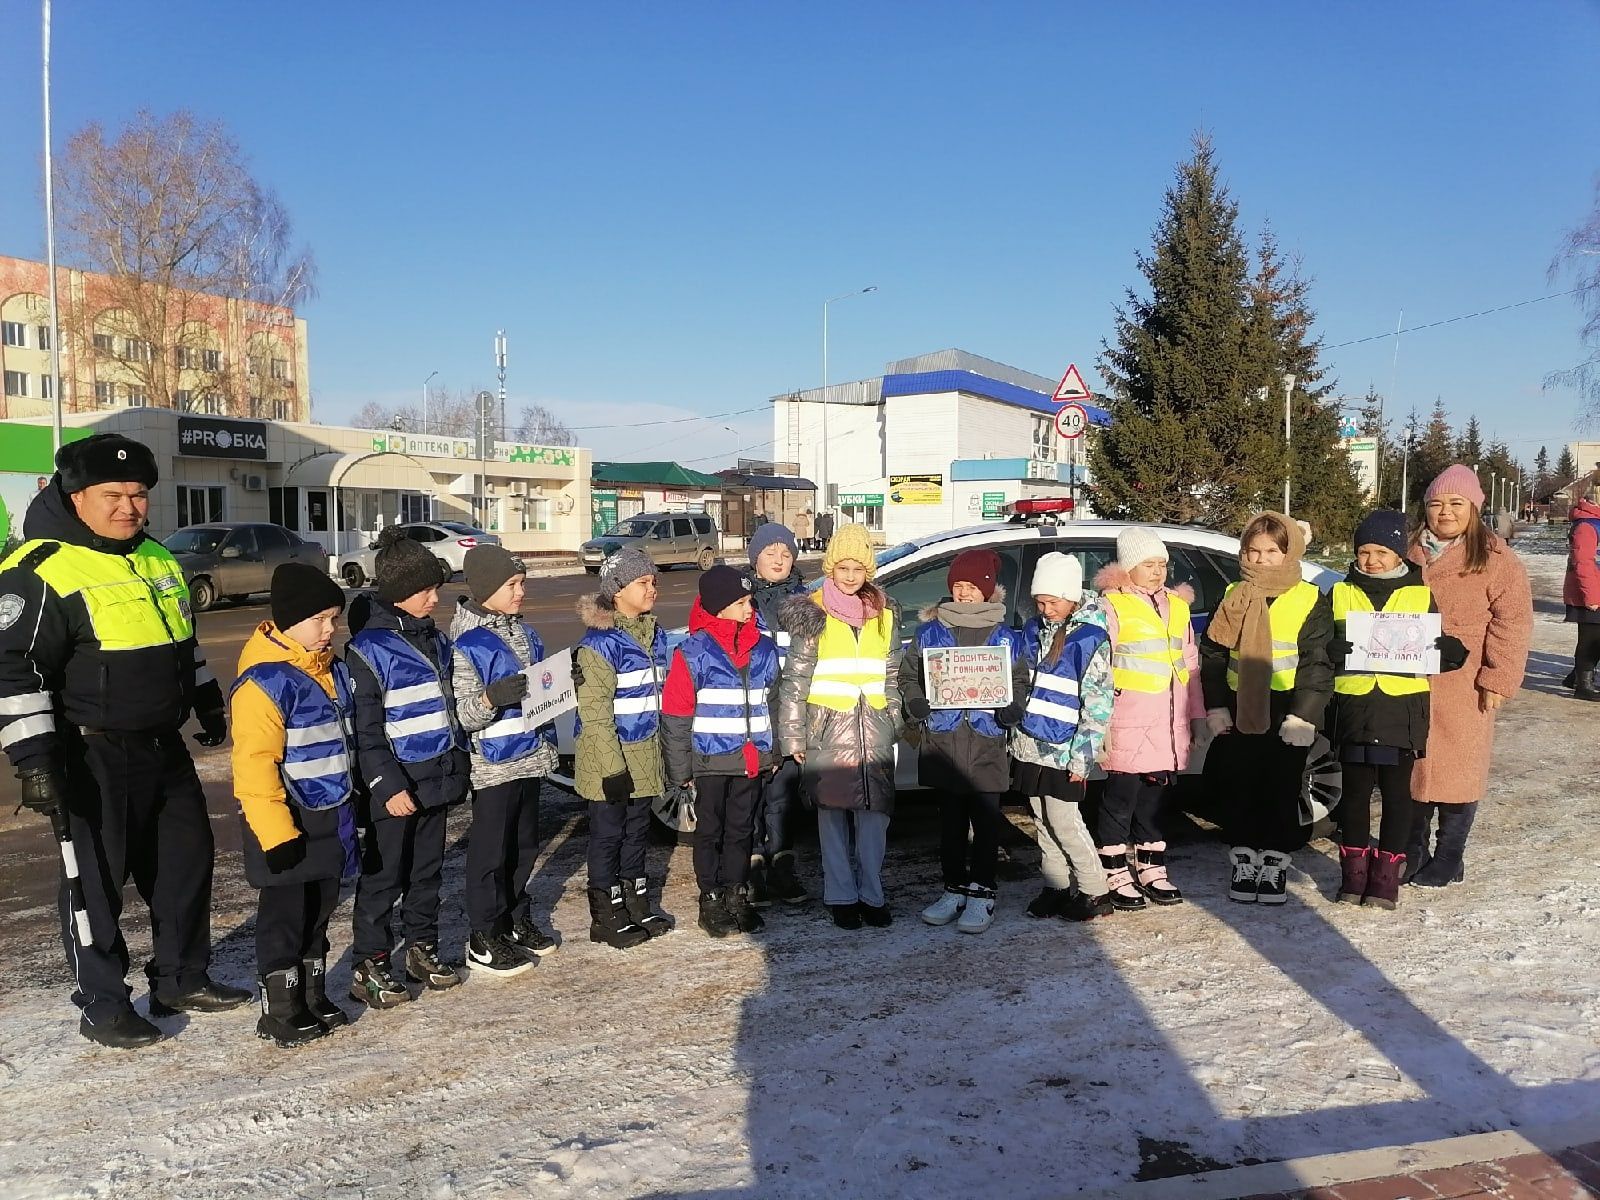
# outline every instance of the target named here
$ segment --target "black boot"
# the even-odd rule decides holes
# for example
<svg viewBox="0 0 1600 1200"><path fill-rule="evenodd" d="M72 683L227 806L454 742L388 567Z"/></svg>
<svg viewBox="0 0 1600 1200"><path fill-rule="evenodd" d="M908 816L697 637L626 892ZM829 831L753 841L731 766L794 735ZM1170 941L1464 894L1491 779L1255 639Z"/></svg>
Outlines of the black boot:
<svg viewBox="0 0 1600 1200"><path fill-rule="evenodd" d="M649 940L649 934L632 920L625 907L622 885L618 883L609 889L597 888L587 889L591 915L590 938L592 942L603 943L617 949L628 949Z"/></svg>
<svg viewBox="0 0 1600 1200"><path fill-rule="evenodd" d="M735 888L729 895L727 901L728 910L740 932L747 933L759 932L764 926L764 920L754 906L748 886Z"/></svg>
<svg viewBox="0 0 1600 1200"><path fill-rule="evenodd" d="M1407 883L1431 861L1431 825L1435 804L1414 801L1412 807L1412 819L1410 832L1405 851L1406 862L1402 876L1402 883Z"/></svg>
<svg viewBox="0 0 1600 1200"><path fill-rule="evenodd" d="M292 967L270 973L260 980L260 996L261 1014L257 1027L257 1036L284 1048L292 1048L323 1036L328 1032L322 1022L307 1008L304 998L304 982L300 969Z"/></svg>
<svg viewBox="0 0 1600 1200"><path fill-rule="evenodd" d="M739 925L728 905L725 890L718 889L701 893L699 900L699 915L698 924L709 936L719 939L739 931Z"/></svg>
<svg viewBox="0 0 1600 1200"><path fill-rule="evenodd" d="M766 881L769 895L773 898L788 904L799 904L809 899L809 895L796 876L796 857L794 851L779 851L771 860Z"/></svg>
<svg viewBox="0 0 1600 1200"><path fill-rule="evenodd" d="M673 923L664 915L653 910L648 897L648 880L644 876L633 880L623 880L622 889L624 908L630 920L652 938L661 936L673 930Z"/></svg>
<svg viewBox="0 0 1600 1200"><path fill-rule="evenodd" d="M1044 887L1025 910L1027 916L1034 918L1047 918L1061 915L1063 905L1070 894L1068 889Z"/></svg>
<svg viewBox="0 0 1600 1200"><path fill-rule="evenodd" d="M91 1024L87 1016L80 1019L80 1035L98 1044L117 1049L136 1049L157 1043L166 1036L161 1029L132 1010L128 1010L110 1018Z"/></svg>
<svg viewBox="0 0 1600 1200"><path fill-rule="evenodd" d="M206 976L199 985L183 993L158 993L153 987L150 999L151 1016L172 1016L180 1012L203 1013L221 1012L247 1004L251 996L249 990L218 983Z"/></svg>
<svg viewBox="0 0 1600 1200"><path fill-rule="evenodd" d="M768 878L768 866L764 856L752 853L747 884L749 904L766 908L771 902Z"/></svg>
<svg viewBox="0 0 1600 1200"><path fill-rule="evenodd" d="M1439 804L1439 832L1431 861L1413 876L1411 882L1417 886L1440 887L1464 880L1464 852L1478 806L1477 802L1466 804Z"/></svg>
<svg viewBox="0 0 1600 1200"><path fill-rule="evenodd" d="M331 1030L348 1024L350 1019L344 1010L330 1000L326 993L326 966L324 958L302 960L302 969L306 1007L326 1029Z"/></svg>

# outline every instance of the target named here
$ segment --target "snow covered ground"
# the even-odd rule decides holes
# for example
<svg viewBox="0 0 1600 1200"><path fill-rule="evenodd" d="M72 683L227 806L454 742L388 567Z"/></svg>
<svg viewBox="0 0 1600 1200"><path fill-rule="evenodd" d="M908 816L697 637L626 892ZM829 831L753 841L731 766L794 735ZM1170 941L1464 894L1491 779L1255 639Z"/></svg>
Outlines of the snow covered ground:
<svg viewBox="0 0 1600 1200"><path fill-rule="evenodd" d="M98 1049L79 1039L47 911L7 912L0 1017L0 1193L7 1197L468 1196L613 1197L1048 1197L1227 1164L1369 1147L1561 1119L1600 1109L1600 874L1595 853L1598 713L1560 695L1573 635L1559 620L1560 557L1529 554L1540 603L1528 689L1501 715L1495 783L1475 830L1466 883L1440 891L1406 890L1395 914L1331 904L1338 871L1325 842L1297 856L1291 903L1278 911L1228 903L1222 845L1202 835L1175 847L1173 873L1191 903L1079 927L1025 919L1035 856L1019 841L995 927L979 938L921 926L914 913L937 889L935 822L910 806L896 821L886 875L899 919L890 931L835 931L818 905L772 913L765 934L716 944L696 931L688 850L655 849L652 871L669 870L666 906L686 928L626 955L587 942L579 805L551 800L552 844L537 873L537 902L567 940L560 951L515 981L484 980L375 1016L299 1052L283 1052L253 1037L254 1010L166 1023L178 1036L136 1055ZM230 855L218 867L216 974L241 983L251 975L253 897ZM447 868L446 931L457 950L464 933L457 845ZM335 918L336 990L348 984L348 898ZM126 923L137 962L149 945L137 918Z"/></svg>

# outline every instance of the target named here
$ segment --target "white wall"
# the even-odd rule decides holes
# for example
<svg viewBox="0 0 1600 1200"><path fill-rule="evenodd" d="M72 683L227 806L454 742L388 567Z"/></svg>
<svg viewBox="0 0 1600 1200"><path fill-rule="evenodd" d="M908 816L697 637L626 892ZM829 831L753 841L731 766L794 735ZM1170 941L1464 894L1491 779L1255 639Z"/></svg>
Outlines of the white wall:
<svg viewBox="0 0 1600 1200"><path fill-rule="evenodd" d="M915 505L886 503L884 523L886 541L893 543L965 524L965 512L957 513L949 473L957 442L959 395L953 392L928 395L886 397L885 402L885 475L936 473L944 477L943 503L936 505Z"/></svg>
<svg viewBox="0 0 1600 1200"><path fill-rule="evenodd" d="M823 405L780 400L774 402L774 457L799 464L800 475L819 484L818 507L826 505L820 489L825 482L834 484L839 492L875 490L867 486L884 474L884 412L878 405L827 405L828 460L826 473L822 466Z"/></svg>
<svg viewBox="0 0 1600 1200"><path fill-rule="evenodd" d="M1044 415L977 396L960 395L957 434L951 458L968 459L990 457L1033 459L1033 433L1035 418Z"/></svg>

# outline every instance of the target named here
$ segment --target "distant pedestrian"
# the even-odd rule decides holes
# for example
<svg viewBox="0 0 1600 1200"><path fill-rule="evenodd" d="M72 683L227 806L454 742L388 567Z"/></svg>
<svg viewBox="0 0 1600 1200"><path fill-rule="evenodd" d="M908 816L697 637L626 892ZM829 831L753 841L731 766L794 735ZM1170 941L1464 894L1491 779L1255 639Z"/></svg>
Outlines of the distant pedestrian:
<svg viewBox="0 0 1600 1200"><path fill-rule="evenodd" d="M1595 668L1600 665L1600 505L1589 499L1579 499L1569 513L1569 552L1563 592L1567 622L1577 624L1577 633L1572 680L1574 698L1586 701L1600 701L1600 691L1595 688Z"/></svg>
<svg viewBox="0 0 1600 1200"><path fill-rule="evenodd" d="M817 515L815 522L815 540L819 545L824 547L830 542L834 535L836 522L833 513L825 510Z"/></svg>
<svg viewBox="0 0 1600 1200"><path fill-rule="evenodd" d="M1463 670L1432 679L1430 723L1426 755L1415 764L1412 785L1417 806L1407 857L1408 881L1424 886L1444 886L1464 879L1464 850L1481 800L1487 792L1497 709L1521 688L1533 625L1531 589L1525 568L1514 551L1483 524L1479 514L1485 497L1475 472L1456 463L1431 482L1424 496L1424 524L1411 537L1407 557L1419 566L1441 614L1444 631L1460 639L1469 653ZM1438 813L1438 840L1430 846L1434 813Z"/></svg>
<svg viewBox="0 0 1600 1200"><path fill-rule="evenodd" d="M810 545L813 534L813 521L811 511L808 507L792 519L792 528L798 549L810 549Z"/></svg>

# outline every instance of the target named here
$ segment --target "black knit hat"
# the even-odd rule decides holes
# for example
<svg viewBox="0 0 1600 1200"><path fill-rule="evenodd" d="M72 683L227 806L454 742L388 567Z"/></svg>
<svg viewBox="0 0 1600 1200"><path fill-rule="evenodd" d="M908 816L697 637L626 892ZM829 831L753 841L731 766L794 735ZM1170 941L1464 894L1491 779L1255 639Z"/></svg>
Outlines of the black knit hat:
<svg viewBox="0 0 1600 1200"><path fill-rule="evenodd" d="M54 457L63 492L71 494L98 484L137 482L151 489L158 483L159 475L155 459L151 451L141 443L119 434L102 433L62 445Z"/></svg>
<svg viewBox="0 0 1600 1200"><path fill-rule="evenodd" d="M278 566L272 574L270 603L273 623L281 631L287 630L307 618L331 608L343 611L345 606L344 592L325 572L307 563L287 562Z"/></svg>
<svg viewBox="0 0 1600 1200"><path fill-rule="evenodd" d="M1379 509L1369 514L1360 524L1355 533L1354 544L1356 548L1369 544L1384 546L1403 559L1407 549L1406 518L1404 514L1395 510Z"/></svg>
<svg viewBox="0 0 1600 1200"><path fill-rule="evenodd" d="M526 574L526 568L520 559L497 544L479 544L468 550L464 557L464 574L469 593L474 601L481 604L494 594L513 576Z"/></svg>
<svg viewBox="0 0 1600 1200"><path fill-rule="evenodd" d="M707 614L715 616L740 599L749 597L752 592L752 585L748 577L733 567L723 564L714 566L702 574L699 581L699 597L701 605Z"/></svg>
<svg viewBox="0 0 1600 1200"><path fill-rule="evenodd" d="M382 530L377 540L378 549L374 559L375 590L379 599L391 604L446 582L445 572L434 555L418 542L410 538L396 525Z"/></svg>

